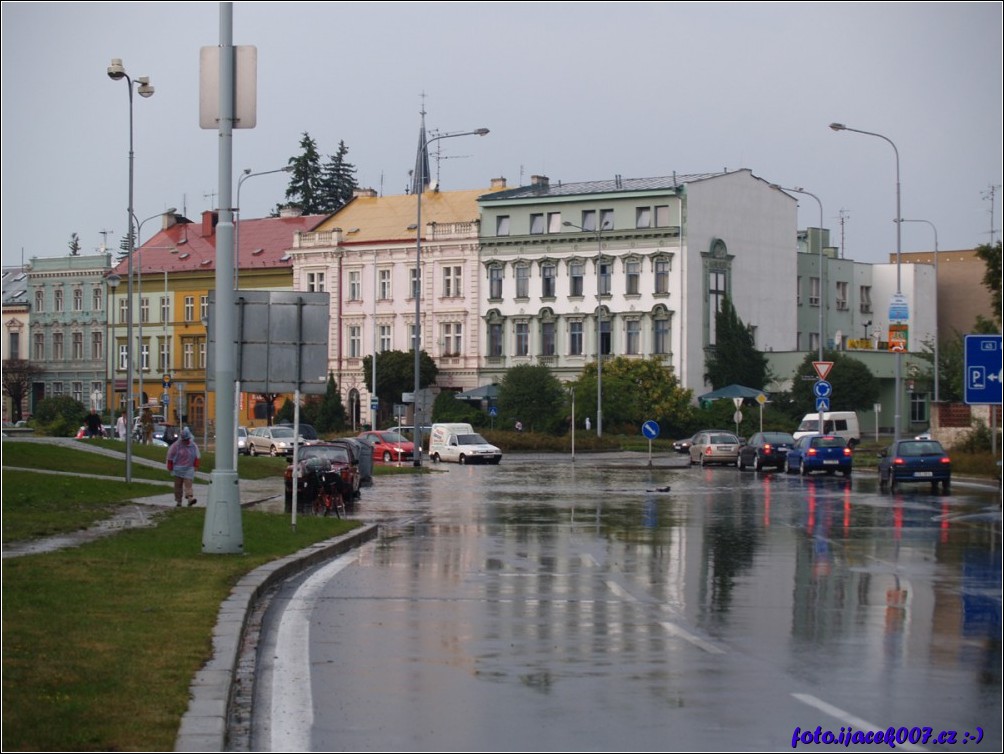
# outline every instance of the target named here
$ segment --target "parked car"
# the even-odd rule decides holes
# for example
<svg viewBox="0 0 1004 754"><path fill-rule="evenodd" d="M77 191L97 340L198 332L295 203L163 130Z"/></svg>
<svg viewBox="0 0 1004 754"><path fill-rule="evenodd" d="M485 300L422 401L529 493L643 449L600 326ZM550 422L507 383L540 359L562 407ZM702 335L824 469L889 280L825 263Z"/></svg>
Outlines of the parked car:
<svg viewBox="0 0 1004 754"><path fill-rule="evenodd" d="M382 431L390 431L395 432L407 439L413 440L414 436L414 426L410 425L398 425L388 428ZM420 429L422 448L424 451L428 451L432 427L431 425L420 425Z"/></svg>
<svg viewBox="0 0 1004 754"><path fill-rule="evenodd" d="M737 458L740 442L736 434L723 430L704 430L694 435L689 450L691 464L697 463L703 466L714 464L734 464Z"/></svg>
<svg viewBox="0 0 1004 754"><path fill-rule="evenodd" d="M248 434L248 453L252 456L266 453L272 456L291 455L293 451L294 435L292 428L287 426L267 426L252 428ZM301 434L300 443L305 446L305 441Z"/></svg>
<svg viewBox="0 0 1004 754"><path fill-rule="evenodd" d="M951 461L940 442L930 439L905 439L894 443L880 453L878 469L880 489L894 491L902 483L930 483L931 491L936 492L940 482L944 493L950 492L951 474Z"/></svg>
<svg viewBox="0 0 1004 754"><path fill-rule="evenodd" d="M302 442L309 445L320 442L322 442L316 430L312 425L300 422L299 427L299 434ZM293 424L287 421L282 421L277 424L278 427L286 427L292 430Z"/></svg>
<svg viewBox="0 0 1004 754"><path fill-rule="evenodd" d="M238 454L249 455L248 429L242 426L237 428L236 440L237 450Z"/></svg>
<svg viewBox="0 0 1004 754"><path fill-rule="evenodd" d="M708 431L714 431L712 430L700 430L700 431L689 437L674 442L672 446L675 452L682 454L688 454L693 442L694 437L701 432Z"/></svg>
<svg viewBox="0 0 1004 754"><path fill-rule="evenodd" d="M387 463L398 461L411 460L414 456L414 443L395 431L367 431L359 434L358 438L371 447L373 460Z"/></svg>
<svg viewBox="0 0 1004 754"><path fill-rule="evenodd" d="M373 482L373 459L368 446L362 441L354 437L349 438L339 438L328 441L330 443L344 446L349 452L353 463L358 467L359 475L359 486L371 486ZM360 491L356 489L356 497L360 496Z"/></svg>
<svg viewBox="0 0 1004 754"><path fill-rule="evenodd" d="M853 452L846 438L835 435L820 435L816 434L800 437L786 454L784 470L787 474L797 471L803 476L816 471L825 471L830 474L839 471L848 478L852 472Z"/></svg>
<svg viewBox="0 0 1004 754"><path fill-rule="evenodd" d="M175 425L163 423L155 423L153 433L153 445L169 446L178 439L180 432L179 428Z"/></svg>
<svg viewBox="0 0 1004 754"><path fill-rule="evenodd" d="M430 457L434 462L447 461L462 464L482 463L498 465L503 457L501 449L489 443L467 423L434 423L430 437Z"/></svg>
<svg viewBox="0 0 1004 754"><path fill-rule="evenodd" d="M311 509L320 489L318 473L324 472L337 471L337 483L345 506L351 506L358 494L359 486L359 476L358 465L353 463L351 453L345 445L334 443L320 443L300 448L297 458L297 508L300 512ZM291 458L284 474L284 491L286 512L292 512L292 501L294 469Z"/></svg>
<svg viewBox="0 0 1004 754"><path fill-rule="evenodd" d="M758 472L767 467L778 469L783 469L787 452L794 444L795 440L790 433L769 431L755 433L739 449L736 463L739 470L743 470L748 466L752 466Z"/></svg>

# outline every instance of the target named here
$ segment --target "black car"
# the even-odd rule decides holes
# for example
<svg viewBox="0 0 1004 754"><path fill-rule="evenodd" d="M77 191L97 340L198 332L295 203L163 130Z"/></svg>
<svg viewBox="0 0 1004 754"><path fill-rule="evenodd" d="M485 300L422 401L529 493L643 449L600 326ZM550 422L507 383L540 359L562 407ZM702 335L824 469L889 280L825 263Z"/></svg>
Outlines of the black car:
<svg viewBox="0 0 1004 754"><path fill-rule="evenodd" d="M740 448L736 463L739 470L744 470L751 465L755 471L761 471L765 468L783 469L788 450L794 445L795 441L791 434L784 432L769 431L755 433Z"/></svg>
<svg viewBox="0 0 1004 754"><path fill-rule="evenodd" d="M675 452L683 454L689 454L690 448L693 443L694 437L703 432L712 430L700 430L693 435L685 439L680 440L673 442L673 448Z"/></svg>

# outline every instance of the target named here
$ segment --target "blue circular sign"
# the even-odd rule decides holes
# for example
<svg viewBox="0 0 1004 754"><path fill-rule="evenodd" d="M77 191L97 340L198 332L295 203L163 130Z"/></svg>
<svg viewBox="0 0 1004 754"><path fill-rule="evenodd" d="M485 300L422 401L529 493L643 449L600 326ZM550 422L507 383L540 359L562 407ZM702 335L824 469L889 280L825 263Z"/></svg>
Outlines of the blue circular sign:
<svg viewBox="0 0 1004 754"><path fill-rule="evenodd" d="M814 384L813 389L814 395L818 398L829 398L832 392L832 384L824 380L819 380Z"/></svg>
<svg viewBox="0 0 1004 754"><path fill-rule="evenodd" d="M660 433L660 429L658 423L648 419L642 426L642 432L645 437L650 440L658 437Z"/></svg>

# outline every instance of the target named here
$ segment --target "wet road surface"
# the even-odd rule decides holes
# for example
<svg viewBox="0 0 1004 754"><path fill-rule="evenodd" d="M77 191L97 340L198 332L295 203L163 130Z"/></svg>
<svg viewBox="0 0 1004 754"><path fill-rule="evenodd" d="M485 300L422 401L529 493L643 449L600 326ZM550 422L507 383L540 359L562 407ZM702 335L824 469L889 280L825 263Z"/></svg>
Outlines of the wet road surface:
<svg viewBox="0 0 1004 754"><path fill-rule="evenodd" d="M263 635L255 709L253 748L283 750L790 750L794 735L897 730L897 749L933 749L941 731L954 731L958 748L991 751L1001 748L1001 565L999 493L955 484L951 495L931 494L924 487L880 495L874 476L808 478L722 469L623 467L607 458L580 456L574 465L565 458L508 457L497 467L443 466L444 472L416 477L380 477L360 502L359 517L387 522L378 541L289 584L273 602Z"/></svg>

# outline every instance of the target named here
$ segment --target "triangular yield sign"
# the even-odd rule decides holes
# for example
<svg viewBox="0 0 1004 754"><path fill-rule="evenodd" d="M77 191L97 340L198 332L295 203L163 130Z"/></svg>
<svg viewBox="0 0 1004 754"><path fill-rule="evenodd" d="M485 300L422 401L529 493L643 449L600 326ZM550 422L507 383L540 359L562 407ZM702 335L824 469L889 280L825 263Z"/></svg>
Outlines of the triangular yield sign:
<svg viewBox="0 0 1004 754"><path fill-rule="evenodd" d="M812 364L820 380L826 380L829 373L833 366L833 361L814 361Z"/></svg>

